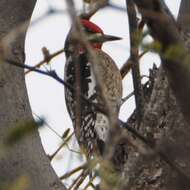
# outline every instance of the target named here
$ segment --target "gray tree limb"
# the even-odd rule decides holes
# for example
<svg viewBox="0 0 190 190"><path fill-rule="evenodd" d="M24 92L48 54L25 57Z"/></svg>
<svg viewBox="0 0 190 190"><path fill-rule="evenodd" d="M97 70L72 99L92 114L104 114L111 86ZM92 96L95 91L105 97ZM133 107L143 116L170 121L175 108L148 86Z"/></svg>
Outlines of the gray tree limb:
<svg viewBox="0 0 190 190"><path fill-rule="evenodd" d="M182 111L187 121L190 123L190 114L189 110L190 104L189 98L190 90L190 66L189 62L190 59L188 50L185 47L182 41L180 36L179 29L175 23L174 23L172 18L165 12L158 0L153 1L135 1L144 19L149 27L151 34L154 38L156 40L160 42L162 47L160 53L159 53L161 57L164 69L166 69L168 78L173 91L176 97Z"/></svg>
<svg viewBox="0 0 190 190"><path fill-rule="evenodd" d="M11 147L6 149L0 153L0 184L12 184L20 176L24 175L28 177L29 181L29 186L27 190L58 190L65 189L50 165L50 162L44 152L40 139L37 128L36 131ZM12 66L1 62L0 67L0 144L3 144L4 141L11 128L15 127L16 123L25 120L33 120L25 83L24 70ZM6 50L5 54L7 58L15 60L24 63L24 46L26 30L36 1L34 0L0 0L0 39L2 39L12 30L23 22L27 23L22 34L18 35Z"/></svg>
<svg viewBox="0 0 190 190"><path fill-rule="evenodd" d="M168 164L159 157L154 155L142 155L133 150L129 153L129 158L126 165L125 180L126 184L122 189L170 190L188 190L190 186L189 182L190 172L190 147L189 139L190 137L190 131L189 124L186 120L189 122L188 116L189 108L188 109L189 89L189 71L188 66L183 63L184 59L180 57L180 59L173 54L174 58L173 60L166 59L161 52L161 56L163 60L163 67L159 68L151 97L145 108L144 116L140 128L141 132L154 147L158 152L166 155L168 160L172 162L175 168L170 165ZM160 51L167 51L171 44L179 44L184 46L178 30L172 20L164 20L162 16L152 17L149 21L148 14L155 13L158 9L156 2L159 1L143 0L141 1L135 1L140 8L151 30L153 36L157 40L161 41L163 45L163 49ZM183 20L185 14L189 13L190 9L190 4L187 0L182 0L178 20L181 24L182 32L184 31L184 28L188 28L188 22ZM188 57L188 50L183 49ZM184 33L185 38L188 39L187 33ZM176 168L182 172L176 171L175 167ZM182 69L178 68L182 65Z"/></svg>

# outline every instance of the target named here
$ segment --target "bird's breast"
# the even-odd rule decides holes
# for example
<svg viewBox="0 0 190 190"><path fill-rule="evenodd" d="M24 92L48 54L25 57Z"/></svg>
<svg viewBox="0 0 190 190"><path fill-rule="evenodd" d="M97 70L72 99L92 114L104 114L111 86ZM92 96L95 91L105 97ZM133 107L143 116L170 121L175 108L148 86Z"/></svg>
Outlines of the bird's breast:
<svg viewBox="0 0 190 190"><path fill-rule="evenodd" d="M122 96L121 75L114 62L108 55L101 51L97 50L96 52L97 58L96 62L92 64L89 60L87 54L80 54L80 55L77 61L73 59L72 54L67 56L67 61L65 67L65 81L75 89L76 89L76 73L75 69L77 63L80 67L80 90L82 95L86 98L93 103L95 103L101 108L105 106L102 96L101 90L104 90L104 94L111 105L112 105L117 114L119 110L118 107ZM106 115L97 111L93 105L81 98L81 121L79 143L85 145L90 152L93 152L94 147L98 147L98 142L105 142L109 134L109 120ZM70 89L65 88L65 92L66 104L75 128L75 124L76 98L76 93ZM98 72L94 73L95 66L97 71Z"/></svg>

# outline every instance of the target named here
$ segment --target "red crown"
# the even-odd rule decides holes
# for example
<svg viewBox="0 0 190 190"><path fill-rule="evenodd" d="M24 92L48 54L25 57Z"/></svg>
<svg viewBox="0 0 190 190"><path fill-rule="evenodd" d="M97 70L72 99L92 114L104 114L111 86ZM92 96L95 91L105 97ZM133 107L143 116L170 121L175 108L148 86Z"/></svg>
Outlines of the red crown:
<svg viewBox="0 0 190 190"><path fill-rule="evenodd" d="M92 22L88 20L82 19L81 18L81 22L83 26L91 30L96 33L102 33L103 35L103 30L98 26Z"/></svg>

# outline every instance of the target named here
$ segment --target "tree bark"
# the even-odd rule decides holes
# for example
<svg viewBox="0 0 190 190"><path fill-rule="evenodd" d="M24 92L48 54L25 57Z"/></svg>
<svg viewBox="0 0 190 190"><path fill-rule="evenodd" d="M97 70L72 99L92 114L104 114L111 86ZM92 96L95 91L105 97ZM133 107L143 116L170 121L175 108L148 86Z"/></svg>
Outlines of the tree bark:
<svg viewBox="0 0 190 190"><path fill-rule="evenodd" d="M182 29L187 28L189 28L190 26L189 27L190 23L190 18L189 14L190 8L190 1L186 0L181 0L180 8L178 16L178 22L180 25Z"/></svg>
<svg viewBox="0 0 190 190"><path fill-rule="evenodd" d="M9 148L6 148L4 151L0 150L0 184L12 184L20 176L24 175L28 177L29 181L29 186L26 190L56 190L65 189L50 165L50 161L45 154L40 139L37 128L34 132ZM24 71L20 69L2 62L0 65L0 144L3 144L4 141L11 128L15 127L16 123L21 121L32 120L32 113L31 111L25 84ZM20 24L26 21L28 25L36 0L0 0L0 39L2 39L12 30ZM22 34L19 34L11 43L9 47L5 52L6 58L15 60L24 63L24 44L27 25Z"/></svg>
<svg viewBox="0 0 190 190"><path fill-rule="evenodd" d="M140 128L140 133L144 135L154 147L154 148L158 154L150 155L142 155L136 152L134 148L131 149L128 161L126 165L125 180L126 183L123 189L169 190L188 190L190 186L190 145L189 141L190 135L190 130L189 125L184 118L180 105L176 100L176 97L170 82L168 82L168 77L167 68L166 71L161 67L158 72L152 93L149 101L146 106L144 116ZM187 17L190 11L190 4L188 0L182 0L178 20L181 26L182 34L184 38L189 40L189 32L184 32L185 31L189 31L190 21ZM154 26L159 25L155 21ZM190 47L186 41L186 47ZM185 97L189 96L188 91ZM146 1L147 4L151 1Z"/></svg>

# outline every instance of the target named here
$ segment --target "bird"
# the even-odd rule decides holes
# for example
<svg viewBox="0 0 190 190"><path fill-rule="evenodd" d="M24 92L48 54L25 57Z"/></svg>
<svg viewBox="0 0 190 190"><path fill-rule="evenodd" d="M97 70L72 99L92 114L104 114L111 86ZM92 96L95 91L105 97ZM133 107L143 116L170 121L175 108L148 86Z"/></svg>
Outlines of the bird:
<svg viewBox="0 0 190 190"><path fill-rule="evenodd" d="M71 88L65 87L65 96L66 106L74 127L74 131L78 130L78 135L76 135L77 140L79 145L89 159L98 155L103 155L106 141L107 141L109 137L110 127L110 122L108 116L100 111L96 109L95 104L101 108L105 108L105 103L102 97L101 92L102 89L104 90L104 95L107 101L111 105L111 109L115 110L116 115L118 116L120 106L122 98L122 78L119 70L116 64L112 58L106 53L102 49L103 43L108 41L119 40L122 38L110 35L104 34L103 30L97 25L91 21L86 19L80 19L81 24L82 28L86 35L87 39L95 54L97 58L96 65L97 70L98 69L98 82L93 69L92 64L87 51L81 43L80 41L73 41L74 32L72 26L66 38L65 43L65 48L66 62L64 70L64 80ZM76 121L76 68L76 64L78 64L80 69L80 74L79 78L80 82L80 90L81 94L89 100L92 104L85 100L81 98L81 115L80 113L81 120L79 128L77 130ZM98 83L100 83L102 88L100 90ZM77 54L78 59L75 59ZM74 88L75 90L71 89Z"/></svg>

